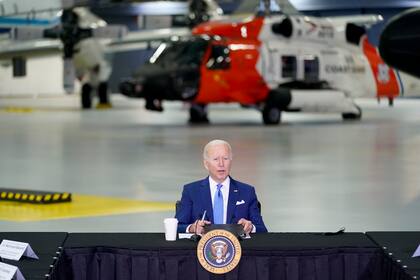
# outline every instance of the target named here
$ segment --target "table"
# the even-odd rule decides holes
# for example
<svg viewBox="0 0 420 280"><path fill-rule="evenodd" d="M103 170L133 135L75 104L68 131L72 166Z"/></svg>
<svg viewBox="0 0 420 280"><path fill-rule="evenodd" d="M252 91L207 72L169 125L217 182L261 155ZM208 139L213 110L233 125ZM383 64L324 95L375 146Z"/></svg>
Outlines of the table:
<svg viewBox="0 0 420 280"><path fill-rule="evenodd" d="M365 234L369 237L381 247L382 247L385 252L388 256L391 259L406 271L408 277L400 279L420 279L420 257L414 258L411 257L416 249L420 243L420 232L416 232L368 232Z"/></svg>
<svg viewBox="0 0 420 280"><path fill-rule="evenodd" d="M292 279L353 280L374 279L383 280L400 279L400 275L404 275L404 271L395 266L395 273L391 276L385 274L390 264L381 248L371 240L364 233L349 233L327 236L320 233L269 233L252 235L252 239L241 241L243 253L242 258L237 268L224 275L214 275L204 270L198 262L196 256L196 243L189 240L178 240L174 242L165 242L163 233L70 233L64 244L64 250L53 276L57 279L86 279L90 280L99 279L103 280L112 279L189 280L229 279L251 280Z"/></svg>
<svg viewBox="0 0 420 280"><path fill-rule="evenodd" d="M12 265L19 267L19 268L26 280L35 279L46 279L53 270L60 256L60 250L68 234L65 232L0 232L0 242L4 239L22 242L29 243L36 254L39 258L39 260L22 257L20 261L16 261L3 259L3 262Z"/></svg>

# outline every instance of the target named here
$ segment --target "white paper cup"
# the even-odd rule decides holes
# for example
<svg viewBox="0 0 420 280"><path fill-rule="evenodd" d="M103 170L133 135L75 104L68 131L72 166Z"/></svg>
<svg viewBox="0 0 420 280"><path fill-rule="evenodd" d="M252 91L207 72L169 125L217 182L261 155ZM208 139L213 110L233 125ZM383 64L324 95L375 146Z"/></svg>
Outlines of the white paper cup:
<svg viewBox="0 0 420 280"><path fill-rule="evenodd" d="M178 220L175 218L166 218L165 220L164 218L165 235L165 239L168 241L176 241L177 231Z"/></svg>

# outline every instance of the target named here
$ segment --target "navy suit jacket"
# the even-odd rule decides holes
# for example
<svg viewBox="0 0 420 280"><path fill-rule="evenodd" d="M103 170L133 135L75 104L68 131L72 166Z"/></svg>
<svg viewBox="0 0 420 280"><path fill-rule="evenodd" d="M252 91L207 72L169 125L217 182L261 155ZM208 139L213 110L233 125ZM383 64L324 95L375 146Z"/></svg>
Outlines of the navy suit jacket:
<svg viewBox="0 0 420 280"><path fill-rule="evenodd" d="M179 207L175 216L178 220L178 232L185 232L187 227L198 219L201 219L204 212L206 209L206 215L205 220L210 221L213 225L213 211L211 195L209 183L209 178L207 178L185 185L183 191ZM229 197L227 209L227 224L235 224L242 218L244 218L251 221L256 228L256 232L267 232L267 231L258 207L258 202L254 187L235 180L230 177Z"/></svg>

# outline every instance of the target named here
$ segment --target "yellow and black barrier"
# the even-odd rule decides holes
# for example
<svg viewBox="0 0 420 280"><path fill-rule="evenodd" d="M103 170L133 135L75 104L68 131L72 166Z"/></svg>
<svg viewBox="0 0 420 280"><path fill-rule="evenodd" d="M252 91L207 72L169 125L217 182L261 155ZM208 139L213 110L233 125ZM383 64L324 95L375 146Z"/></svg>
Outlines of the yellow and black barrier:
<svg viewBox="0 0 420 280"><path fill-rule="evenodd" d="M42 204L48 204L66 202L71 202L72 198L70 193L50 192L30 190L10 189L0 188L0 201L11 201L27 203Z"/></svg>

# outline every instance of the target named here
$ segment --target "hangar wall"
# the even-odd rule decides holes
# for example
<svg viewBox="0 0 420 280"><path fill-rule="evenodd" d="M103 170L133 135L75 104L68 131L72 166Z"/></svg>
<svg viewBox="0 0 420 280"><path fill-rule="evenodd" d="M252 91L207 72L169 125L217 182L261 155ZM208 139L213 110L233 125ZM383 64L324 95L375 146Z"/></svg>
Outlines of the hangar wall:
<svg viewBox="0 0 420 280"><path fill-rule="evenodd" d="M35 56L26 60L26 75L21 77L14 77L13 72L12 60L4 60L0 62L0 96L16 96L39 95L62 95L65 93L63 87L63 73L62 75L63 63L61 54L57 53L52 55L45 55Z"/></svg>

